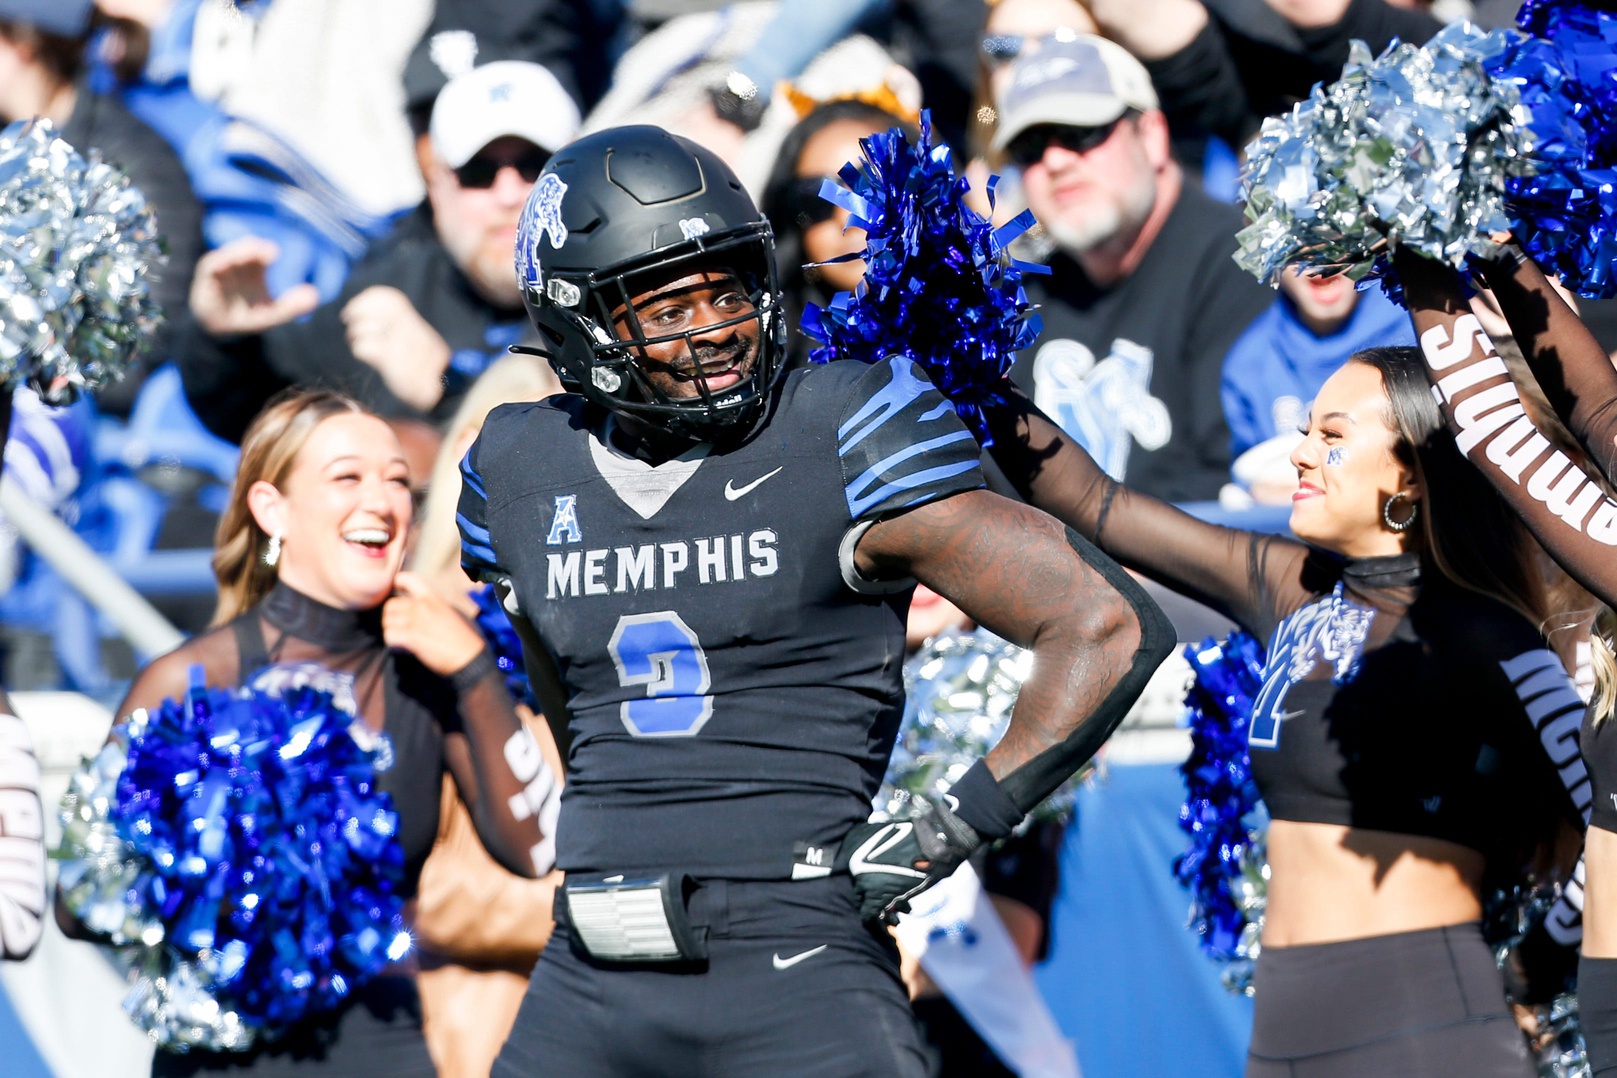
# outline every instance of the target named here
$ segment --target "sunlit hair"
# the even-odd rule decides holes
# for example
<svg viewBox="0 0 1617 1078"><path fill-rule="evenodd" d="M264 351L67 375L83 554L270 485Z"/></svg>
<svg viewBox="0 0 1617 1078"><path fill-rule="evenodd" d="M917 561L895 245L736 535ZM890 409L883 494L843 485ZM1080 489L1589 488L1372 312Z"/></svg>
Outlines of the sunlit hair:
<svg viewBox="0 0 1617 1078"><path fill-rule="evenodd" d="M274 586L278 572L263 561L269 538L258 524L249 508L247 492L260 479L282 489L312 431L324 420L341 414L371 414L357 402L342 394L321 390L291 389L276 396L255 419L243 437L240 461L229 499L216 531L213 565L220 595L212 623L219 626L255 606Z"/></svg>
<svg viewBox="0 0 1617 1078"><path fill-rule="evenodd" d="M1590 637L1590 663L1595 685L1592 703L1593 709L1593 722L1597 725L1607 720L1617 708L1617 642L1617 615L1610 606L1602 604L1596 613Z"/></svg>
<svg viewBox="0 0 1617 1078"><path fill-rule="evenodd" d="M449 424L428 482L426 498L417 516L418 529L410 559L411 568L433 580L459 562L460 543L456 515L461 489L459 466L465 451L461 446L468 433L480 430L489 412L501 404L538 400L560 391L560 383L542 360L531 355L513 354L495 362L473 383Z"/></svg>
<svg viewBox="0 0 1617 1078"><path fill-rule="evenodd" d="M1424 560L1455 584L1507 604L1542 631L1548 615L1544 586L1534 563L1534 542L1520 519L1480 471L1465 459L1433 398L1420 353L1413 347L1368 348L1350 359L1379 371L1388 400L1387 424L1396 436L1394 452L1399 462L1414 473L1424 494L1418 512L1419 546Z"/></svg>

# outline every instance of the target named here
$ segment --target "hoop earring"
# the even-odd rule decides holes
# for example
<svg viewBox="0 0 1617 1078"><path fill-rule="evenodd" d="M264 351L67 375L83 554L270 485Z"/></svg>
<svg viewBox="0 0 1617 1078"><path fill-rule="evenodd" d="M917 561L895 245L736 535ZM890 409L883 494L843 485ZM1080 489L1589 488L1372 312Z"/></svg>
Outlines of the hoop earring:
<svg viewBox="0 0 1617 1078"><path fill-rule="evenodd" d="M1401 500L1409 500L1408 494L1404 492L1397 492L1386 500L1383 507L1383 518L1385 526L1390 530L1396 533L1402 533L1408 530L1418 517L1420 507L1418 503L1410 502L1410 515L1401 521L1395 521L1392 516L1393 506Z"/></svg>
<svg viewBox="0 0 1617 1078"><path fill-rule="evenodd" d="M282 539L281 534L275 534L270 537L267 548L263 556L264 565L274 568L277 564L281 553Z"/></svg>

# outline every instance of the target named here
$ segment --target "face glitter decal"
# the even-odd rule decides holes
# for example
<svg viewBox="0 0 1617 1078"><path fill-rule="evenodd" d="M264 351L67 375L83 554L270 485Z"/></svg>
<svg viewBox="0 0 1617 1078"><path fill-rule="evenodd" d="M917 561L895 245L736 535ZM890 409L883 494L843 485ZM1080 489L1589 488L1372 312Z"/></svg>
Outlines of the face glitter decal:
<svg viewBox="0 0 1617 1078"><path fill-rule="evenodd" d="M1340 446L1336 446L1329 449L1324 462L1328 466L1344 466L1350 459L1348 452Z"/></svg>

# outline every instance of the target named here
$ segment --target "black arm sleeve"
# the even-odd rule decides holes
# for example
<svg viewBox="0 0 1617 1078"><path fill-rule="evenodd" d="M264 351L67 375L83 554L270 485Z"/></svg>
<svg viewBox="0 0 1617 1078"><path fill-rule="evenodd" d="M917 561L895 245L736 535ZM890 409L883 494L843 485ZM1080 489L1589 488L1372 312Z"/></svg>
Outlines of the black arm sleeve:
<svg viewBox="0 0 1617 1078"><path fill-rule="evenodd" d="M1299 543L1205 523L1164 502L1131 490L1108 477L1088 454L1020 392L1012 391L1005 403L990 410L994 461L1030 503L1054 516L1123 565L1222 612L1260 637L1266 635L1278 611L1309 593L1303 577L1308 561L1307 549Z"/></svg>
<svg viewBox="0 0 1617 1078"><path fill-rule="evenodd" d="M269 398L293 383L271 369L265 359L263 337L258 335L227 339L212 337L193 321L188 320L180 334L176 357L186 397L196 415L211 433L228 441L239 444L248 426Z"/></svg>
<svg viewBox="0 0 1617 1078"><path fill-rule="evenodd" d="M445 738L445 759L469 808L480 839L493 857L513 873L533 877L542 876L554 866L554 840L547 842L540 826L541 814L558 791L558 777L552 773L538 744L517 715L503 684L503 676L487 650L451 679L457 692L459 731L465 738L462 745L452 735Z"/></svg>
<svg viewBox="0 0 1617 1078"><path fill-rule="evenodd" d="M1561 421L1585 448L1608 483L1617 475L1617 373L1607 352L1533 262L1524 256L1506 263L1494 263L1484 267L1485 276L1534 375Z"/></svg>
<svg viewBox="0 0 1617 1078"><path fill-rule="evenodd" d="M1478 319L1471 313L1461 283L1450 269L1412 255L1402 254L1397 265L1428 373L1459 449L1483 473L1556 561L1585 588L1608 605L1617 601L1617 505L1587 474L1539 432L1525 412L1519 393ZM1534 365L1552 376L1557 368L1570 375L1574 367L1595 382L1598 371L1593 362L1568 364L1548 355L1565 337L1550 343L1551 330L1536 333L1524 320L1520 338L1526 350L1539 355ZM1606 409L1597 398L1597 390L1587 390L1590 396L1579 405L1587 410L1573 432L1583 438L1594 438ZM1576 316L1546 322L1570 335ZM1569 400L1567 388L1545 386L1551 400ZM1539 297L1550 310L1549 298Z"/></svg>
<svg viewBox="0 0 1617 1078"><path fill-rule="evenodd" d="M1173 651L1177 640L1174 627L1163 611L1117 563L1068 526L1067 540L1088 566L1101 574L1129 605L1139 625L1138 641L1129 666L1098 707L1066 738L997 780L1000 787L1017 809L1018 822L1095 755L1120 724L1152 676Z"/></svg>

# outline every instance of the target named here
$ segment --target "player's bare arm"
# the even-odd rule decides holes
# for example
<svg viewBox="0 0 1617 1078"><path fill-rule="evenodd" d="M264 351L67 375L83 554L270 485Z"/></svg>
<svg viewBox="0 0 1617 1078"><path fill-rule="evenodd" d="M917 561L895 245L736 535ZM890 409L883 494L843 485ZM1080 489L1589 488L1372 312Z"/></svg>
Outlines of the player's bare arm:
<svg viewBox="0 0 1617 1078"><path fill-rule="evenodd" d="M955 495L881 521L865 532L855 553L855 567L870 579L912 575L950 599L985 627L1035 652L1033 670L1023 687L1005 735L988 757L954 784L944 806L921 803L914 819L858 828L844 844L843 858L858 881L866 916L892 920L914 894L947 875L980 843L1007 835L1025 815L1096 752L1119 723L1175 642L1172 626L1152 600L1110 558L1042 512L980 489Z"/></svg>
<svg viewBox="0 0 1617 1078"><path fill-rule="evenodd" d="M1111 733L1122 714L1100 716L1101 705L1129 671L1141 641L1141 618L1126 598L1069 543L1063 526L1045 513L981 489L957 495L880 522L863 537L856 555L861 571L872 577L912 575L951 600L980 624L1013 643L1034 649L1039 661L1021 691L1008 732L987 758L989 768L1001 782L1043 753L1080 736L1090 756Z"/></svg>

